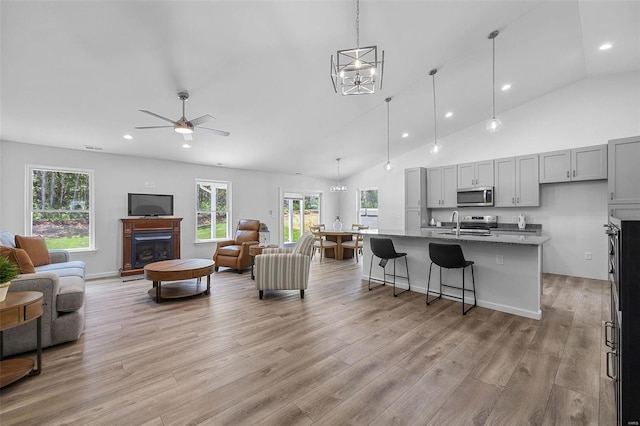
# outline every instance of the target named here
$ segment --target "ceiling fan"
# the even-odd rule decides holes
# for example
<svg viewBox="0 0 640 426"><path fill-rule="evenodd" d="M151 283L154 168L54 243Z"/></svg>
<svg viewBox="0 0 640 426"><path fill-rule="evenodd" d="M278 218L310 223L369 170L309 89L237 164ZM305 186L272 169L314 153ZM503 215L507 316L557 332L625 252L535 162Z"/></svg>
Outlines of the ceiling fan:
<svg viewBox="0 0 640 426"><path fill-rule="evenodd" d="M230 136L229 132L214 129L201 126L203 123L216 118L208 114L195 118L191 120L187 120L185 114L185 103L189 98L189 93L185 91L178 93L178 97L182 102L182 117L176 121L146 110L138 110L144 113L154 116L168 122L172 123L172 126L146 126L134 127L137 129L173 128L175 132L182 134L185 140L188 141L192 140L192 133L194 132L194 128L202 129L210 131L221 136Z"/></svg>

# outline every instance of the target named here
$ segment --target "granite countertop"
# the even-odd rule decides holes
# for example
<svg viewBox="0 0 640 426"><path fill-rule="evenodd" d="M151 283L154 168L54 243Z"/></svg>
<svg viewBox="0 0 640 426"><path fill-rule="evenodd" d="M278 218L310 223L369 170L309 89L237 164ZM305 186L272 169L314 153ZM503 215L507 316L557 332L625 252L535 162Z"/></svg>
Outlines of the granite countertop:
<svg viewBox="0 0 640 426"><path fill-rule="evenodd" d="M549 237L530 235L526 232L521 235L502 235L492 234L484 236L478 235L463 235L457 236L454 234L448 234L452 229L445 227L436 228L431 226L429 229L425 228L419 231L397 230L388 230L384 229L376 230L363 230L359 232L365 235L392 236L414 238L423 238L443 240L490 243L499 244L532 245L537 246L542 245L550 239Z"/></svg>

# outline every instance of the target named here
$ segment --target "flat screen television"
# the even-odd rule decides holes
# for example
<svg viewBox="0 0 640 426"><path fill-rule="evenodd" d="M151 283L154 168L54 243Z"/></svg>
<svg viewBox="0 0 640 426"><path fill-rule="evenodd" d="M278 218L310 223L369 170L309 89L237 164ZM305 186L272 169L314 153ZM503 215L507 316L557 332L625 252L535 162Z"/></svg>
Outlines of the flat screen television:
<svg viewBox="0 0 640 426"><path fill-rule="evenodd" d="M128 216L172 216L174 211L173 208L173 195L151 194L146 194L128 193Z"/></svg>

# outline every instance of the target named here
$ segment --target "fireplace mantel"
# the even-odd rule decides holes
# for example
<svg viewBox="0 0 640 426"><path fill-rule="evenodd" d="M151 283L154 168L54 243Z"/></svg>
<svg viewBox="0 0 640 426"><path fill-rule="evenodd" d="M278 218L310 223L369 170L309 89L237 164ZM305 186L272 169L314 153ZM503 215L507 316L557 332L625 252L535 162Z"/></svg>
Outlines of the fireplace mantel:
<svg viewBox="0 0 640 426"><path fill-rule="evenodd" d="M173 232L173 258L180 258L180 229L183 218L163 217L146 217L144 218L122 218L123 242L122 250L123 256L123 260L122 267L120 271L121 277L140 274L144 273L143 268L133 269L134 262L132 258L132 237L134 233L141 232L150 232L165 231L169 230Z"/></svg>

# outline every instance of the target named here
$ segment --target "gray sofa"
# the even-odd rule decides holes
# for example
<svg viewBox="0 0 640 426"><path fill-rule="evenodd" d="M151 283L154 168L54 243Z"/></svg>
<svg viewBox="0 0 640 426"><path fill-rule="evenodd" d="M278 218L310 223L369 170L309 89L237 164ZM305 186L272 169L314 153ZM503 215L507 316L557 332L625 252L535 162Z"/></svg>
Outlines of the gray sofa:
<svg viewBox="0 0 640 426"><path fill-rule="evenodd" d="M25 291L39 291L43 293L44 312L42 318L42 346L46 347L77 340L82 333L84 327L85 305L84 301L85 287L85 263L81 261L69 261L69 252L62 250L50 250L52 264L35 267L36 273L18 275L12 282L8 292ZM7 356L29 351L36 349L36 321L3 332L3 355ZM15 247L11 233L3 232L0 236L0 244Z"/></svg>

